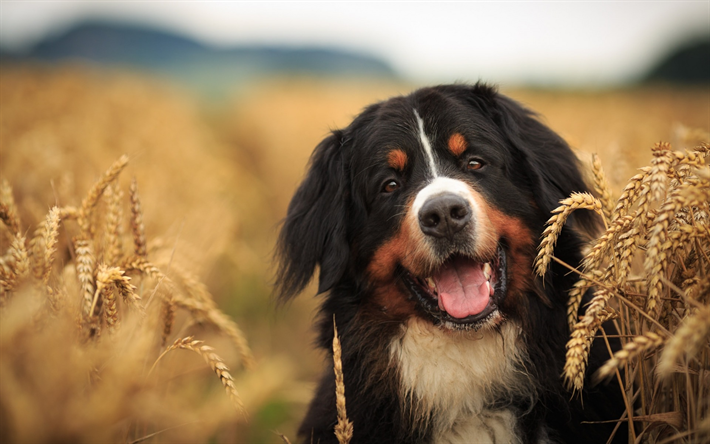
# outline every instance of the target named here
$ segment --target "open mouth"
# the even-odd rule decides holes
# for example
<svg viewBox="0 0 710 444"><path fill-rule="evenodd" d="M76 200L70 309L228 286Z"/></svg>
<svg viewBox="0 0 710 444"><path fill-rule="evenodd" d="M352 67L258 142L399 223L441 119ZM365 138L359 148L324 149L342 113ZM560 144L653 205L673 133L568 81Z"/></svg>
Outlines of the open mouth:
<svg viewBox="0 0 710 444"><path fill-rule="evenodd" d="M506 294L507 269L505 252L501 245L498 245L496 256L487 261L478 261L460 254L453 254L437 269L429 276L416 276L402 268L402 280L409 291L412 298L416 300L422 312L437 324L442 324L450 328L461 329L478 329L499 313L498 309Z"/></svg>

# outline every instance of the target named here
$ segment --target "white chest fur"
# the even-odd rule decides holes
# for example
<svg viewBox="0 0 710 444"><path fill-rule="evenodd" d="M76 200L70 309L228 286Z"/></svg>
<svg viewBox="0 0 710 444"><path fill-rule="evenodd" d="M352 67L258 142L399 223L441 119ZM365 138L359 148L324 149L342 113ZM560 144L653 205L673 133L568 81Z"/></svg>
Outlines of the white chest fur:
<svg viewBox="0 0 710 444"><path fill-rule="evenodd" d="M525 373L519 370L525 354L519 339L520 328L511 322L505 322L498 331L460 332L441 329L423 320L412 318L403 329L402 334L391 343L390 352L400 371L402 388L402 398L415 421L424 422L430 421L435 444L476 443L518 443L515 415L509 410L492 410L485 407L493 400L506 395L514 394L533 397L532 384Z"/></svg>

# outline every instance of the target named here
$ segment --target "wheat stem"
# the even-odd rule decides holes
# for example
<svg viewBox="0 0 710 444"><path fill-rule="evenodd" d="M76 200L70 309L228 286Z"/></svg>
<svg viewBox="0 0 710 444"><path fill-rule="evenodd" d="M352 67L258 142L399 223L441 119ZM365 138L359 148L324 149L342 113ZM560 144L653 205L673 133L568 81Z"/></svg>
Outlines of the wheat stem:
<svg viewBox="0 0 710 444"><path fill-rule="evenodd" d="M7 181L4 178L0 183L0 219L8 228L11 234L16 235L20 234L20 220L18 214L11 187Z"/></svg>
<svg viewBox="0 0 710 444"><path fill-rule="evenodd" d="M145 229L143 221L143 216L141 204L138 193L136 177L134 177L131 182L130 188L131 214L131 225L134 242L134 248L135 254L139 257L145 257L147 254L147 244L145 236Z"/></svg>
<svg viewBox="0 0 710 444"><path fill-rule="evenodd" d="M607 378L615 373L617 369L627 364L631 360L643 353L656 349L664 343L664 339L660 336L653 332L647 332L642 335L637 336L624 345L622 349L613 354L613 358L607 361L595 374L595 381L598 382Z"/></svg>
<svg viewBox="0 0 710 444"><path fill-rule="evenodd" d="M229 368L224 363L222 359L215 353L213 348L205 345L203 341L196 340L191 336L178 339L161 354L156 360L148 373L151 374L157 364L168 352L179 348L193 351L201 355L206 362L218 376L236 410L246 416L246 412L244 406L234 384L234 380L229 372Z"/></svg>
<svg viewBox="0 0 710 444"><path fill-rule="evenodd" d="M44 227L44 233L43 237L44 241L43 269L41 273L41 282L45 285L47 284L51 271L57 244L59 231L60 213L60 209L55 206L50 211L47 216Z"/></svg>
<svg viewBox="0 0 710 444"><path fill-rule="evenodd" d="M678 359L684 354L690 359L694 357L699 351L703 345L708 349L707 338L710 334L710 306L703 306L686 318L682 324L668 342L660 358L658 368L658 373L661 377L666 378L670 376Z"/></svg>
<svg viewBox="0 0 710 444"><path fill-rule="evenodd" d="M335 434L340 444L348 444L352 438L353 432L353 424L347 417L344 378L341 357L341 345L338 336L337 327L334 316L333 323L334 330L333 345L333 352L334 368L336 388L336 406L338 422L335 426Z"/></svg>
<svg viewBox="0 0 710 444"><path fill-rule="evenodd" d="M581 320L576 324L571 334L570 339L567 344L566 362L563 371L563 377L568 388L581 391L584 383L584 377L591 347L593 341L597 331L606 320L610 319L613 314L609 310L607 306L607 302L611 295L607 290L603 289L596 292Z"/></svg>
<svg viewBox="0 0 710 444"><path fill-rule="evenodd" d="M94 185L82 202L78 217L78 223L82 231L83 235L88 237L92 233L91 218L93 211L108 185L116 179L128 162L128 156L123 155L112 165Z"/></svg>
<svg viewBox="0 0 710 444"><path fill-rule="evenodd" d="M599 199L602 204L602 209L606 220L611 221L612 214L614 209L614 202L611 195L610 187L603 169L601 163L599 156L596 153L592 155L592 168L594 180L594 188L600 197Z"/></svg>

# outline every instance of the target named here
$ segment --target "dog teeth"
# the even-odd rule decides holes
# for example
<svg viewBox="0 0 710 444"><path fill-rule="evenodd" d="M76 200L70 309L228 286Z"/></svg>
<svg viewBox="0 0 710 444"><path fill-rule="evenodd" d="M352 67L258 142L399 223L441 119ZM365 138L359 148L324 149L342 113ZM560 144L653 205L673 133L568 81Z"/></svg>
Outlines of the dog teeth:
<svg viewBox="0 0 710 444"><path fill-rule="evenodd" d="M492 275L492 269L489 263L485 263L483 266L483 273L487 281L489 281Z"/></svg>
<svg viewBox="0 0 710 444"><path fill-rule="evenodd" d="M487 281L483 284L487 287L485 287L490 296L493 296L494 292L494 290L489 281Z"/></svg>
<svg viewBox="0 0 710 444"><path fill-rule="evenodd" d="M432 278L431 277L427 277L429 278L426 278L426 282L429 288L433 290L437 289L436 288L436 285Z"/></svg>

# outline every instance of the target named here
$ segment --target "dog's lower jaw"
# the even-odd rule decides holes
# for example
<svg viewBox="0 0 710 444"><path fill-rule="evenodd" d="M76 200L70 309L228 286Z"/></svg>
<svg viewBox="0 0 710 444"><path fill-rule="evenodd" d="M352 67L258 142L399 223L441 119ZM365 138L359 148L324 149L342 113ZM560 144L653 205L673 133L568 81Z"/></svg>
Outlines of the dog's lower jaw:
<svg viewBox="0 0 710 444"><path fill-rule="evenodd" d="M520 328L515 322L507 321L495 328L486 328L476 332L459 332L440 328L427 321L414 317L402 326L402 334L393 339L390 346L391 359L398 368L401 388L401 399L415 424L432 430L432 442L436 444L481 443L509 443L518 444L522 442L517 429L517 414L514 406L496 407L507 404L501 400L528 398L533 405L535 396L535 384L522 369L526 356Z"/></svg>

